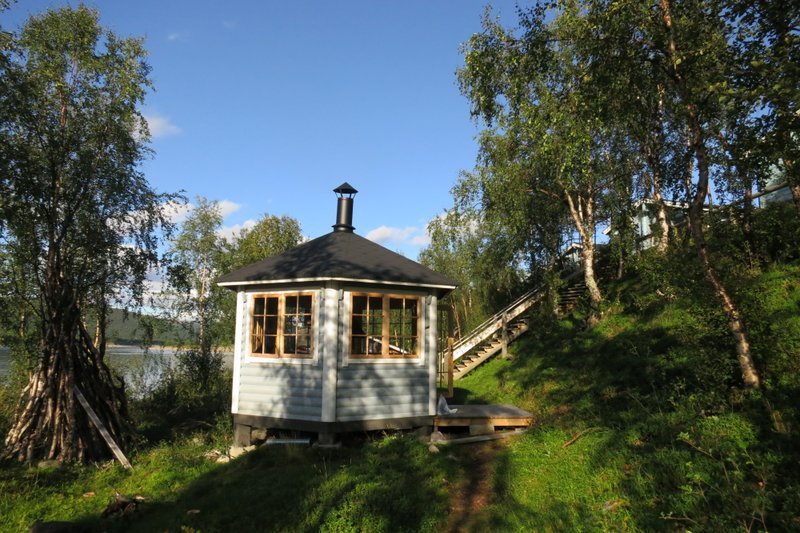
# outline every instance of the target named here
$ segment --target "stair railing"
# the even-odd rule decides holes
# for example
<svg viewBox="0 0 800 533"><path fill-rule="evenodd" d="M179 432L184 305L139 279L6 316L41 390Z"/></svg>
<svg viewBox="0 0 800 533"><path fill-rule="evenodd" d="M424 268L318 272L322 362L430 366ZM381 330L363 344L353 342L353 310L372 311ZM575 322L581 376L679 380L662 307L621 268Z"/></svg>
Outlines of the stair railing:
<svg viewBox="0 0 800 533"><path fill-rule="evenodd" d="M484 340L489 337L502 327L504 323L513 320L526 311L538 300L535 296L542 291L542 287L538 287L525 293L503 309L479 325L468 335L464 337L454 344L453 349L453 360L458 360L471 349Z"/></svg>
<svg viewBox="0 0 800 533"><path fill-rule="evenodd" d="M546 287L540 286L528 291L473 329L471 333L460 339L453 345L453 361L458 360L473 348L488 338L503 326L503 322L510 322L526 311L541 298L541 294ZM564 282L569 281L581 274L584 269L579 269L562 278Z"/></svg>

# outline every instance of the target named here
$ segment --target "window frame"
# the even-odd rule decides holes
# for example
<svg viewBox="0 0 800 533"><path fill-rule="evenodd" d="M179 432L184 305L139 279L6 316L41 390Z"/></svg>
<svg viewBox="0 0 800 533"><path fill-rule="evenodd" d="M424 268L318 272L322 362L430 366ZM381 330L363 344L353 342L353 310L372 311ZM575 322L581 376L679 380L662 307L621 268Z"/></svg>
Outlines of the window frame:
<svg viewBox="0 0 800 533"><path fill-rule="evenodd" d="M318 297L316 291L304 290L284 291L251 293L249 299L247 323L245 334L246 338L246 360L252 362L279 361L312 362L316 359L318 342L316 338L318 331L318 322L319 318L317 305ZM308 336L310 345L307 353L284 353L285 341L286 336L298 336L285 333L285 319L287 315L286 299L292 297L300 298L304 296L311 297L310 311L302 314L309 316L310 322ZM277 311L276 345L275 353L261 353L253 351L255 335L253 331L256 323L256 301L261 298L278 298ZM264 314L257 316L264 317L268 316L267 311L267 305L265 300ZM263 332L261 336L267 336Z"/></svg>
<svg viewBox="0 0 800 533"><path fill-rule="evenodd" d="M347 345L345 354L348 360L355 362L386 361L401 361L422 360L424 353L424 336L423 319L425 308L423 295L397 292L374 292L359 290L350 291L347 311L348 321L346 341ZM380 354L357 354L353 352L355 346L353 329L355 314L354 300L358 297L366 297L368 302L370 298L381 298L381 342L382 349ZM392 299L412 300L416 301L416 335L414 335L416 350L412 353L391 353L391 341L392 337L390 329L391 323L391 308L390 303ZM369 339L370 335L367 331L363 336ZM370 347L367 343L367 352Z"/></svg>

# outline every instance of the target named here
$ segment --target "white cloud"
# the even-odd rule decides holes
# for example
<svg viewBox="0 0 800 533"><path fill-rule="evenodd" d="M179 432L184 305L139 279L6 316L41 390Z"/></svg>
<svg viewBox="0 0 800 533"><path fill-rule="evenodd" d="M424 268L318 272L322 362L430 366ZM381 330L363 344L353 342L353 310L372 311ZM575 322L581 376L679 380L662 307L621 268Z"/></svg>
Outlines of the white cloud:
<svg viewBox="0 0 800 533"><path fill-rule="evenodd" d="M175 125L166 117L155 114L145 114L144 117L148 124L148 128L153 139L179 134L183 131L179 127Z"/></svg>
<svg viewBox="0 0 800 533"><path fill-rule="evenodd" d="M194 207L194 205L190 203L185 203L174 201L170 201L163 205L164 212L167 218L173 223L177 224L185 220L189 213Z"/></svg>
<svg viewBox="0 0 800 533"><path fill-rule="evenodd" d="M404 244L409 243L414 244L413 241L420 237L418 228L409 226L404 228L398 228L385 226L380 226L367 233L366 238L374 242L381 243Z"/></svg>
<svg viewBox="0 0 800 533"><path fill-rule="evenodd" d="M427 232L423 235L417 235L411 239L411 244L415 246L426 246L430 245L431 241L430 234L429 236Z"/></svg>
<svg viewBox="0 0 800 533"><path fill-rule="evenodd" d="M241 205L229 200L225 199L218 202L218 207L221 215L223 219L232 213L240 209Z"/></svg>
<svg viewBox="0 0 800 533"><path fill-rule="evenodd" d="M172 41L181 41L186 39L187 33L183 31L172 31L174 32L170 32L167 36L167 40Z"/></svg>
<svg viewBox="0 0 800 533"><path fill-rule="evenodd" d="M174 201L171 201L161 205L167 217L172 223L178 224L184 221L189 214L197 206L190 202L186 203ZM217 202L218 209L223 219L227 218L231 214L241 208L241 204L225 199ZM241 225L233 227L244 227L251 221L247 221ZM247 226L249 228L252 224Z"/></svg>
<svg viewBox="0 0 800 533"><path fill-rule="evenodd" d="M234 236L238 236L244 230L249 229L255 226L256 221L252 219L245 220L245 222L231 226L225 226L220 229L217 233L218 236L228 239L232 239Z"/></svg>

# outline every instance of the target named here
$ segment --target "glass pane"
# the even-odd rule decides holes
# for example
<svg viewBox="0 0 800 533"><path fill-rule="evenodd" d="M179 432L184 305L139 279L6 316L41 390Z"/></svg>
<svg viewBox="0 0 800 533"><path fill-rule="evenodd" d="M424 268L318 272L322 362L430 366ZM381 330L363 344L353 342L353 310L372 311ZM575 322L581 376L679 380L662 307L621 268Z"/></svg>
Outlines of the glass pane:
<svg viewBox="0 0 800 533"><path fill-rule="evenodd" d="M276 354L277 337L273 335L267 335L265 338L265 349L263 353L270 354Z"/></svg>
<svg viewBox="0 0 800 533"><path fill-rule="evenodd" d="M369 297L369 307L371 311L374 310L378 310L378 311L382 310L382 297Z"/></svg>
<svg viewBox="0 0 800 533"><path fill-rule="evenodd" d="M382 343L380 342L380 338L371 337L369 340L369 355L380 355L382 352Z"/></svg>
<svg viewBox="0 0 800 533"><path fill-rule="evenodd" d="M352 316L352 333L357 334L365 334L366 332L364 326L364 322L361 316Z"/></svg>
<svg viewBox="0 0 800 533"><path fill-rule="evenodd" d="M302 334L297 336L297 354L311 354L311 338L310 334Z"/></svg>
<svg viewBox="0 0 800 533"><path fill-rule="evenodd" d="M278 318L275 316L267 316L266 318L265 333L270 334L277 334L278 326Z"/></svg>
<svg viewBox="0 0 800 533"><path fill-rule="evenodd" d="M365 314L366 311L367 297L363 296L354 296L353 299L353 311L352 309L353 314Z"/></svg>
<svg viewBox="0 0 800 533"><path fill-rule="evenodd" d="M380 337L382 334L382 323L379 316L377 317L370 317L369 328L369 332L368 330L369 335Z"/></svg>
<svg viewBox="0 0 800 533"><path fill-rule="evenodd" d="M298 317L294 316L285 316L284 319L284 333L291 334L296 332L296 325Z"/></svg>
<svg viewBox="0 0 800 533"><path fill-rule="evenodd" d="M263 297L259 297L254 299L254 314L257 315L262 315L264 314L265 304L265 300Z"/></svg>
<svg viewBox="0 0 800 533"><path fill-rule="evenodd" d="M267 314L272 315L278 315L278 297L268 297L267 300Z"/></svg>
<svg viewBox="0 0 800 533"><path fill-rule="evenodd" d="M366 354L366 338L362 336L352 336L351 339L351 351L353 354L362 355Z"/></svg>
<svg viewBox="0 0 800 533"><path fill-rule="evenodd" d="M285 314L297 314L297 308L298 296L287 296L285 299Z"/></svg>
<svg viewBox="0 0 800 533"><path fill-rule="evenodd" d="M251 339L251 349L252 353L263 353L263 337L259 335L253 335Z"/></svg>
<svg viewBox="0 0 800 533"><path fill-rule="evenodd" d="M400 309L404 308L403 307L403 299L397 298L390 298L389 301L389 306L391 310Z"/></svg>
<svg viewBox="0 0 800 533"><path fill-rule="evenodd" d="M293 336L284 336L284 354L297 354L296 345L296 338Z"/></svg>
<svg viewBox="0 0 800 533"><path fill-rule="evenodd" d="M298 313L303 314L310 314L312 311L312 295L304 295L299 297L299 306Z"/></svg>
<svg viewBox="0 0 800 533"><path fill-rule="evenodd" d="M409 354L417 354L417 338L408 338L404 340L403 346L404 350Z"/></svg>

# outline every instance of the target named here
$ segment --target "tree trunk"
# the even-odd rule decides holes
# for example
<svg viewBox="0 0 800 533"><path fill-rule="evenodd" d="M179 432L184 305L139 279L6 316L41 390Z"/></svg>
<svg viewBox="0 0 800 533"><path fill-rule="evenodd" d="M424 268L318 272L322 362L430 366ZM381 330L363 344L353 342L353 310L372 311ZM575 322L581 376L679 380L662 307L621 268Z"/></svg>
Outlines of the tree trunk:
<svg viewBox="0 0 800 533"><path fill-rule="evenodd" d="M744 383L749 387L760 388L760 378L753 361L748 336L740 312L731 297L718 275L708 252L702 224L703 204L708 192L709 175L707 155L701 128L692 107L688 105L690 125L693 137L692 142L697 163L698 177L697 188L690 205L689 214L689 226L698 256L700 260L706 280L708 281L728 318L729 329L736 343L736 352Z"/></svg>
<svg viewBox="0 0 800 533"><path fill-rule="evenodd" d="M574 223L580 237L582 248L581 255L583 262L584 279L590 298L590 309L587 323L592 326L600 320L600 305L602 301L602 295L597 284L594 269L594 241L592 237L594 229L593 206L591 195L576 206L569 192L565 190L564 194Z"/></svg>
<svg viewBox="0 0 800 533"><path fill-rule="evenodd" d="M651 139L643 141L644 153L645 157L650 167L653 191L653 198L657 210L656 214L658 226L660 233L655 247L659 253L665 253L669 246L669 222L666 207L662 194L663 179L660 154L662 153L664 144L663 121L664 112L663 97L664 88L662 84L658 84L658 91L659 95L658 104L653 115L653 134Z"/></svg>
<svg viewBox="0 0 800 533"><path fill-rule="evenodd" d="M760 388L760 378L752 358L749 341L741 315L738 309L718 275L709 255L705 239L702 221L704 203L709 191L709 163L705 143L705 138L696 109L687 96L684 80L677 68L676 51L669 0L660 0L663 18L669 36L667 54L672 63L672 73L673 79L684 102L689 128L689 144L697 164L698 179L694 195L691 194L691 176L687 176L687 194L691 199L689 211L689 222L690 230L705 277L708 281L728 318L730 331L735 340L737 357L745 385L752 388Z"/></svg>
<svg viewBox="0 0 800 533"><path fill-rule="evenodd" d="M656 247L657 251L662 254L666 253L669 246L669 222L665 203L661 194L659 181L654 178L654 199L657 209L657 220L660 233Z"/></svg>

